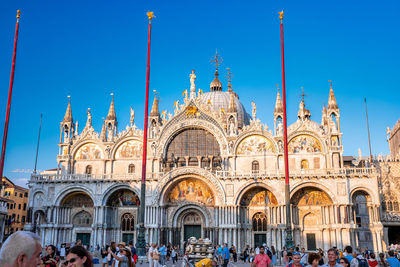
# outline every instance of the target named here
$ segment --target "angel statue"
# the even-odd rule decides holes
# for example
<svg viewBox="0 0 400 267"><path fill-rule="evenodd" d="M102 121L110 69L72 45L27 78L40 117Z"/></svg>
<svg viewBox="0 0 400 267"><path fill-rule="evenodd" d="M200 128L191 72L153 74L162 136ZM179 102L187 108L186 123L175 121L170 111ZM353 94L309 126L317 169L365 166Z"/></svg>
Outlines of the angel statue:
<svg viewBox="0 0 400 267"><path fill-rule="evenodd" d="M134 123L135 112L132 108L131 106L130 108L130 123L132 127Z"/></svg>
<svg viewBox="0 0 400 267"><path fill-rule="evenodd" d="M252 108L252 117L254 121L256 118L256 104L253 102L251 102Z"/></svg>

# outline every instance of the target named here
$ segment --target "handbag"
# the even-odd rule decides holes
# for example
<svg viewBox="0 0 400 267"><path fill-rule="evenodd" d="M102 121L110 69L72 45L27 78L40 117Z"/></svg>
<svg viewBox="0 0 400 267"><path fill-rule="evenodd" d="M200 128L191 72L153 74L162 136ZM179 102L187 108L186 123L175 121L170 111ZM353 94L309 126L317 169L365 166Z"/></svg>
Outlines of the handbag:
<svg viewBox="0 0 400 267"><path fill-rule="evenodd" d="M153 258L152 256L153 260L159 260L160 258L159 254L158 253L154 253L153 251Z"/></svg>

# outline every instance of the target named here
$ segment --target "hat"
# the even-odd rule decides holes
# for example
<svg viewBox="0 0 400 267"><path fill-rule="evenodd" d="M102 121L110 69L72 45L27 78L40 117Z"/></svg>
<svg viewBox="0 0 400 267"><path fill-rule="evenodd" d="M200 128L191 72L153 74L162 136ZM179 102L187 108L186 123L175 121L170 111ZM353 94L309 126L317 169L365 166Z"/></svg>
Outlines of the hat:
<svg viewBox="0 0 400 267"><path fill-rule="evenodd" d="M126 243L122 241L120 242L119 242L118 246L120 246L120 245L125 247L126 245Z"/></svg>

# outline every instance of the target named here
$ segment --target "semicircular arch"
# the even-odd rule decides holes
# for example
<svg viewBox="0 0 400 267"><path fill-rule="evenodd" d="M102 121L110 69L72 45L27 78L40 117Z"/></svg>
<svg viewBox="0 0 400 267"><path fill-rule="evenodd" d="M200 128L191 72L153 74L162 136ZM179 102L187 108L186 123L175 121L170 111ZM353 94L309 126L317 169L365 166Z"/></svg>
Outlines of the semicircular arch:
<svg viewBox="0 0 400 267"><path fill-rule="evenodd" d="M311 152L315 153L322 152L326 152L327 150L326 144L322 141L321 137L317 135L313 132L307 131L298 131L291 133L288 137L288 149L289 153L296 153ZM302 139L300 138L303 137Z"/></svg>
<svg viewBox="0 0 400 267"><path fill-rule="evenodd" d="M75 193L80 192L88 195L91 199L95 207L96 205L96 204L93 192L89 189L83 186L76 185L64 191L59 192L55 198L56 200L55 204L57 205L55 206L60 206L62 201L69 195L72 193Z"/></svg>
<svg viewBox="0 0 400 267"><path fill-rule="evenodd" d="M143 145L143 141L138 137L128 137L120 140L112 147L110 155L111 155L112 159L117 159L118 157L122 159L132 159L133 156L137 156L140 158L141 154L137 155L138 144L142 149ZM118 155L116 154L121 153Z"/></svg>
<svg viewBox="0 0 400 267"><path fill-rule="evenodd" d="M102 202L102 206L106 206L109 199L112 195L118 191L123 190L127 190L132 191L135 195L139 197L140 196L140 192L135 188L132 187L128 184L116 184L118 185L114 185L107 189L103 194Z"/></svg>
<svg viewBox="0 0 400 267"><path fill-rule="evenodd" d="M253 153L247 153L246 146L251 145L256 146L260 153L274 153L279 150L278 145L272 137L261 132L251 132L253 133L248 133L244 134L237 139L234 146L233 153L237 155L239 154L243 155L247 155L248 154L253 155ZM261 141L265 140L269 143L268 144L264 142L264 143Z"/></svg>
<svg viewBox="0 0 400 267"><path fill-rule="evenodd" d="M166 155L168 146L175 136L184 130L194 128L202 129L210 133L216 140L218 142L221 155L222 156L227 154L228 143L225 137L225 133L220 129L220 127L213 124L205 120L198 120L194 121L193 119L186 119L169 127L161 132L159 144L156 149L156 155L159 157L165 157Z"/></svg>
<svg viewBox="0 0 400 267"><path fill-rule="evenodd" d="M276 199L278 204L280 203L284 203L284 199L282 195L281 195L279 191L277 192L274 191L273 188L264 182L253 182L253 183L242 185L244 186L241 186L234 197L235 203L235 205L239 205L241 200L246 193L253 189L258 188L262 188L267 190L271 192Z"/></svg>
<svg viewBox="0 0 400 267"><path fill-rule="evenodd" d="M184 204L184 205L177 206L172 212L173 216L169 217L171 218L168 225L173 225L173 227L178 227L179 222L181 217L189 213L193 211L193 210L196 211L201 214L202 217L204 221L204 225L206 225L209 227L213 226L214 224L212 217L208 210L200 206L193 204L188 205Z"/></svg>
<svg viewBox="0 0 400 267"><path fill-rule="evenodd" d="M300 183L292 188L290 194L290 200L292 200L293 196L300 190L304 188L311 187L317 188L319 190L325 193L326 193L333 203L334 204L338 203L337 202L337 200L334 194L325 186L319 183L313 182L307 182L305 183Z"/></svg>
<svg viewBox="0 0 400 267"><path fill-rule="evenodd" d="M356 186L350 190L350 200L352 200L355 194L361 192L366 193L366 195L370 197L372 203L377 204L379 203L376 196L371 190L366 187L362 186Z"/></svg>
<svg viewBox="0 0 400 267"><path fill-rule="evenodd" d="M220 205L225 203L226 199L225 192L222 185L218 179L210 172L204 169L196 167L181 167L183 168L178 168L171 171L166 174L161 178L159 183L155 191L154 203L162 206L165 205L164 200L166 199L166 195L177 182L189 178L198 179L207 184L210 185L209 187L213 193L215 198L215 205Z"/></svg>
<svg viewBox="0 0 400 267"><path fill-rule="evenodd" d="M73 160L101 160L105 158L105 152L104 148L102 144L96 140L87 140L80 142L72 149L71 154L73 156Z"/></svg>

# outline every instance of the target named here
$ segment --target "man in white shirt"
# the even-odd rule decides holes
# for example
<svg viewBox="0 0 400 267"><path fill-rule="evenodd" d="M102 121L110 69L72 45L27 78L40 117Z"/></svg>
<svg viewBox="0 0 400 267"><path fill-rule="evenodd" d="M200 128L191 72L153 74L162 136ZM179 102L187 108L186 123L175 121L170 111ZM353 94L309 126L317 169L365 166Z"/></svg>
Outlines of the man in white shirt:
<svg viewBox="0 0 400 267"><path fill-rule="evenodd" d="M260 252L260 248L257 246L255 250L255 255L258 255Z"/></svg>
<svg viewBox="0 0 400 267"><path fill-rule="evenodd" d="M149 267L153 267L153 260L152 255L153 257L153 251L156 249L154 248L155 246L154 242L149 248L147 258L148 256Z"/></svg>

